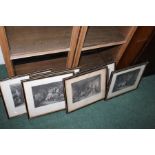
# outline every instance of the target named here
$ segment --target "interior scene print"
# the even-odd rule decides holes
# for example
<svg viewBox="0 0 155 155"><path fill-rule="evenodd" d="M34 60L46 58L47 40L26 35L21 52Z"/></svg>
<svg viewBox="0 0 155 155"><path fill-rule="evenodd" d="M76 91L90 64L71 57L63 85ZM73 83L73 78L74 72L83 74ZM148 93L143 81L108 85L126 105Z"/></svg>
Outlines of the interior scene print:
<svg viewBox="0 0 155 155"><path fill-rule="evenodd" d="M43 85L36 86L32 87L33 98L34 100L34 104L36 108L39 107L58 102L64 101L64 98L63 85L62 81L58 81L60 82L51 83Z"/></svg>
<svg viewBox="0 0 155 155"><path fill-rule="evenodd" d="M23 91L21 83L16 83L18 84L11 84L10 87L13 99L15 107L18 107L24 104L25 104L24 94Z"/></svg>
<svg viewBox="0 0 155 155"><path fill-rule="evenodd" d="M112 92L115 92L123 89L130 86L134 85L134 84L136 81L138 75L140 71L140 69L136 69L136 70L121 74L116 77L116 79L114 87Z"/></svg>
<svg viewBox="0 0 155 155"><path fill-rule="evenodd" d="M72 84L73 95L72 96L73 103L80 101L87 98L91 96L93 96L101 92L101 75L96 75L96 76L89 78L73 83Z"/></svg>

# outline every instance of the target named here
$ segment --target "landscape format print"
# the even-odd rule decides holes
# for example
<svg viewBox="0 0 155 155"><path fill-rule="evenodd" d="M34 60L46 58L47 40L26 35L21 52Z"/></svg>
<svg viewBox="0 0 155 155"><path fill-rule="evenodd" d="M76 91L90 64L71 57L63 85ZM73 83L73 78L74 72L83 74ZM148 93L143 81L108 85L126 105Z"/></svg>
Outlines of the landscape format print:
<svg viewBox="0 0 155 155"><path fill-rule="evenodd" d="M21 83L16 83L18 84L14 84L10 85L10 87L13 99L15 107L21 106L21 105L25 104L25 102L23 90Z"/></svg>
<svg viewBox="0 0 155 155"><path fill-rule="evenodd" d="M114 87L112 92L116 92L116 91L124 89L130 86L134 85L137 78L138 74L140 71L140 69L135 69L137 70L132 71L122 74L118 75L115 82Z"/></svg>
<svg viewBox="0 0 155 155"><path fill-rule="evenodd" d="M73 83L72 84L72 93L73 93L72 97L73 103L77 102L92 96L97 94L101 92L101 75L99 75L89 78Z"/></svg>
<svg viewBox="0 0 155 155"><path fill-rule="evenodd" d="M32 90L34 102L35 108L58 102L64 101L64 96L63 83L62 81L58 81L60 82L56 82L42 85L32 87Z"/></svg>

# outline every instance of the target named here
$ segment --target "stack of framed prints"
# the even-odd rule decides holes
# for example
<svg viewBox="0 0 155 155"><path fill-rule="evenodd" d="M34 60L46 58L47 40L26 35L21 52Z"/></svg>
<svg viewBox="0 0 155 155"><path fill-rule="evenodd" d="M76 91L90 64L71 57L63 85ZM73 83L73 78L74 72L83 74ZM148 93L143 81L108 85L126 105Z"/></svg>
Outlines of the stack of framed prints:
<svg viewBox="0 0 155 155"><path fill-rule="evenodd" d="M36 87L32 89L35 92L39 88L44 90L42 92L38 92L38 96L39 99L43 100L42 97L44 94L43 92L48 90L49 88L48 84L50 85L48 81L52 82L51 83L51 86L55 86L54 85L53 79L60 79L61 83L57 84L59 83L55 84L57 85L55 92L51 92L54 94L54 93L60 95L60 96L58 99L59 100L63 99L62 98L62 96L60 94L60 91L61 92L63 96L63 84L62 79L68 77L69 75L72 76L78 73L80 70L79 68L75 68L77 69L63 71L59 72L54 71L51 69L33 73L34 74L22 75L24 76L19 76L1 81L0 84L2 95L5 107L7 112L8 118L11 118L19 115L24 114L28 112L29 116L29 117L33 117L45 114L45 110L43 111L39 114L38 115L35 113L32 114L28 104L29 102L33 102L33 100L29 101L29 95L26 99L26 95L28 94L26 90L26 93L23 85L25 86L26 85L27 86L26 82L31 84L36 83ZM65 102L63 102L62 105L54 109L53 107L49 110L52 112L64 109L65 105ZM39 87L39 82L46 81L47 83L47 90L44 85L43 87L42 84ZM41 106L38 106L34 104L34 107L38 107L35 109L40 109ZM41 105L41 101L37 104L40 105ZM34 102L35 100L37 98L34 98ZM53 103L51 99L51 104ZM48 113L48 109L46 112L47 113ZM33 95L36 97L37 95ZM55 105L58 106L58 105L59 104ZM38 83L38 88L37 86ZM47 95L48 97L48 92ZM43 110L43 105L42 108Z"/></svg>
<svg viewBox="0 0 155 155"><path fill-rule="evenodd" d="M46 70L32 74L15 77L10 79L6 79L0 82L0 86L5 107L9 118L17 116L23 114L27 113L30 119L31 118L62 110L66 110L68 113L84 107L103 99L107 100L124 93L128 92L137 88L147 64L147 62L134 66L120 70L115 70L115 63L114 62L102 66L98 66L91 69L83 70L80 68L70 70L60 71L53 71L52 69Z"/></svg>

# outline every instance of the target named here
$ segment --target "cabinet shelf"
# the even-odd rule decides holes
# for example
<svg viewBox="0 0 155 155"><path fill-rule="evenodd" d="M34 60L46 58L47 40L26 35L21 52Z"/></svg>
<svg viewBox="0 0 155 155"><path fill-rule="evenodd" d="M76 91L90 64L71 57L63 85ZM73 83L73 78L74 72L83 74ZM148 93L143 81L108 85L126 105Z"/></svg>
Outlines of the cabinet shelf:
<svg viewBox="0 0 155 155"><path fill-rule="evenodd" d="M55 71L60 70L64 70L66 67L67 56L67 52L64 53L54 54L51 55L39 56L28 58L27 58L16 60L13 61L14 65L14 68L17 75L19 75L27 73L32 73L38 71L45 70L51 68Z"/></svg>
<svg viewBox="0 0 155 155"><path fill-rule="evenodd" d="M127 27L110 26L90 26L88 29L84 43L84 45L82 49L82 51L86 51L87 50L99 48L112 46L116 45L120 45L126 43L126 37L125 32L127 32L129 28Z"/></svg>
<svg viewBox="0 0 155 155"><path fill-rule="evenodd" d="M8 40L10 52L10 59L12 60L16 59L29 57L56 53L65 52L70 50L70 42L72 30L72 27L67 26L65 27L58 27L60 26L55 27L41 26L42 27L35 26L30 27L32 26L25 27L19 26L13 27L15 26L7 26L6 29L6 33Z"/></svg>
<svg viewBox="0 0 155 155"><path fill-rule="evenodd" d="M98 49L97 49L86 51L83 53L82 53L79 64L82 67L87 68L91 67L90 68L94 66L108 64L112 62L115 62L117 53L119 51L120 45L118 45L116 46L109 47Z"/></svg>

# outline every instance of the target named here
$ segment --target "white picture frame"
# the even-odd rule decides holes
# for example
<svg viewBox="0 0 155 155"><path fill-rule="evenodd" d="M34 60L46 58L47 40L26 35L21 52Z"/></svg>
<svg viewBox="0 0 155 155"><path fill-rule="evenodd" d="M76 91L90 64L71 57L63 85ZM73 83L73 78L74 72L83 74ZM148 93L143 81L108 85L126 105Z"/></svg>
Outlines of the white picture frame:
<svg viewBox="0 0 155 155"><path fill-rule="evenodd" d="M7 112L8 117L10 118L26 113L25 101L24 94L21 81L23 80L27 80L31 77L28 75L24 75L26 76L16 77L15 77L11 79L7 79L0 82L1 91L3 99Z"/></svg>
<svg viewBox="0 0 155 155"><path fill-rule="evenodd" d="M115 71L115 62L113 62L111 63L106 65L108 69L108 80L107 81L110 79L111 75L111 73Z"/></svg>

